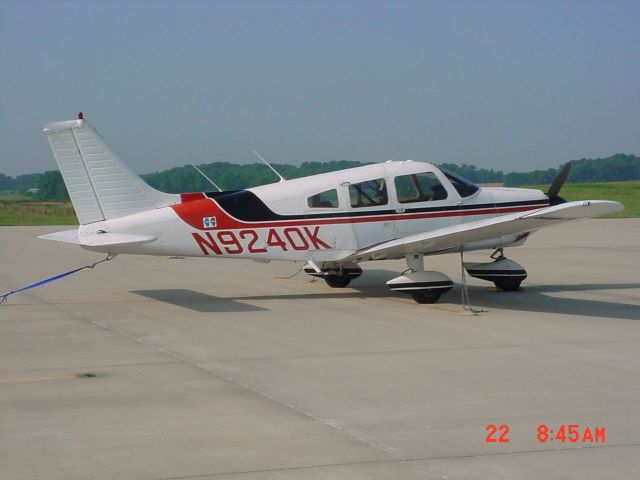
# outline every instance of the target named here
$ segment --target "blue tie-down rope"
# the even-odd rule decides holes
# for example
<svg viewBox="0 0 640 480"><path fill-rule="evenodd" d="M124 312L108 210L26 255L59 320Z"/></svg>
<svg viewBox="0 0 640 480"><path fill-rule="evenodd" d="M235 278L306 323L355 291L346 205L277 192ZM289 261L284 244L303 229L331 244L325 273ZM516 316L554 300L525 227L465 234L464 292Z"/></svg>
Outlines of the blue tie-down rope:
<svg viewBox="0 0 640 480"><path fill-rule="evenodd" d="M55 281L60 279L71 275L79 271L86 269L91 269L101 263L112 260L116 255L106 255L108 256L104 259L96 262L92 264L83 266L48 278L31 284L16 290L11 291L0 295L0 305L6 302L8 297L14 294L38 287Z"/></svg>

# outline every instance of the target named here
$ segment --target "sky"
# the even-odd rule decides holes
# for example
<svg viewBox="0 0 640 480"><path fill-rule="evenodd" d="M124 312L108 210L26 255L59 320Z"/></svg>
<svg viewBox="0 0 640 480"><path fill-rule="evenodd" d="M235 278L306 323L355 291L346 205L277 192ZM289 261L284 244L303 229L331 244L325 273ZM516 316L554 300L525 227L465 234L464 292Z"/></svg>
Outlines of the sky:
<svg viewBox="0 0 640 480"><path fill-rule="evenodd" d="M593 2L511 1L194 1L14 1L0 0L0 172L13 176L57 168L41 129L44 122L74 118L81 110L111 146L139 174L187 164L216 162L254 163L253 149L272 162L298 164L304 161L409 159L472 164L480 167L516 171L555 167L572 158L603 157L616 153L640 153L640 2L606 1Z"/></svg>

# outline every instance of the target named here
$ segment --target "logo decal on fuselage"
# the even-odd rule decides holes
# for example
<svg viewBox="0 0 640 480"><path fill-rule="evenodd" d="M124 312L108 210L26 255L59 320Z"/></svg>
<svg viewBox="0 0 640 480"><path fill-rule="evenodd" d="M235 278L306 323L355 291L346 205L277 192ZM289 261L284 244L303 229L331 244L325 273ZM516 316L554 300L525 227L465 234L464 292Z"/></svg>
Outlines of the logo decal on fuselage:
<svg viewBox="0 0 640 480"><path fill-rule="evenodd" d="M210 228L216 228L217 224L215 215L212 217L203 217L203 228L207 229Z"/></svg>

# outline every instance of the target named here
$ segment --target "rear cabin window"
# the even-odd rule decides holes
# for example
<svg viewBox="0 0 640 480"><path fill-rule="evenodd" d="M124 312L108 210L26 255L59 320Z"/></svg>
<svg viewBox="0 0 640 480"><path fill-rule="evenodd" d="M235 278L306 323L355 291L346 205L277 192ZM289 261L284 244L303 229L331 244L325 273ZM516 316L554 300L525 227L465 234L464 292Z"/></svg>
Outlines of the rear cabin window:
<svg viewBox="0 0 640 480"><path fill-rule="evenodd" d="M352 208L358 208L385 205L388 203L388 197L386 183L385 179L376 179L349 185L350 204Z"/></svg>
<svg viewBox="0 0 640 480"><path fill-rule="evenodd" d="M395 177L394 182L399 203L423 202L447 199L447 192L435 175L431 172L419 173Z"/></svg>
<svg viewBox="0 0 640 480"><path fill-rule="evenodd" d="M454 187L461 197L467 197L472 195L478 191L479 187L468 180L458 175L443 168L440 169L450 181L453 187Z"/></svg>
<svg viewBox="0 0 640 480"><path fill-rule="evenodd" d="M308 197L307 201L308 207L313 208L339 208L338 194L336 189L332 189L317 194L312 196Z"/></svg>

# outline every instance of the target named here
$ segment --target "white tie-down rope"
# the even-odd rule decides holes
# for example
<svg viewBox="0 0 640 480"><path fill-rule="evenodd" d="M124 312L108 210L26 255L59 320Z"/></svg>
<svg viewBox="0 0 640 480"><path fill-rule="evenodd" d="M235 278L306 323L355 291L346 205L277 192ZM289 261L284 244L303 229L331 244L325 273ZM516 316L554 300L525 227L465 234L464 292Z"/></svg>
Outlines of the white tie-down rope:
<svg viewBox="0 0 640 480"><path fill-rule="evenodd" d="M461 280L462 287L461 290L461 299L462 305L464 310L470 311L473 315L477 315L480 313L487 312L487 310L481 308L477 309L472 306L470 300L468 289L468 285L466 279L466 275L464 265L464 250L462 247L460 250Z"/></svg>

